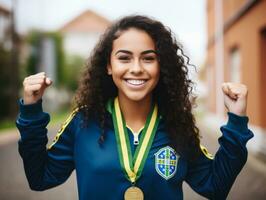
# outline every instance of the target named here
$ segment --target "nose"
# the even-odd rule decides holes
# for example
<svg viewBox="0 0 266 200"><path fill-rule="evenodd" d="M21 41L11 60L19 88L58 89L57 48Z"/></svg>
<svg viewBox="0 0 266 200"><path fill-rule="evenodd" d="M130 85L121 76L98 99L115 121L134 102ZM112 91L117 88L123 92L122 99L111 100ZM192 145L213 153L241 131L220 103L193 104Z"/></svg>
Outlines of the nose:
<svg viewBox="0 0 266 200"><path fill-rule="evenodd" d="M136 74L142 73L144 71L142 65L137 58L132 64L130 68L130 72Z"/></svg>

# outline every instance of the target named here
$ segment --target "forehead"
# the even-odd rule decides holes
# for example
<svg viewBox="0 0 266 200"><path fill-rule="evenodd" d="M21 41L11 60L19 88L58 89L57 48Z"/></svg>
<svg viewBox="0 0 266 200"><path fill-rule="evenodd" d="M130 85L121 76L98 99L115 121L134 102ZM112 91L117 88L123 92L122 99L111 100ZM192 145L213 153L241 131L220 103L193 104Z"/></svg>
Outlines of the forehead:
<svg viewBox="0 0 266 200"><path fill-rule="evenodd" d="M129 29L124 31L123 30L120 35L113 43L113 50L114 52L121 49L128 50L134 52L139 52L147 50L155 50L155 45L153 39L144 31L138 29L132 28Z"/></svg>

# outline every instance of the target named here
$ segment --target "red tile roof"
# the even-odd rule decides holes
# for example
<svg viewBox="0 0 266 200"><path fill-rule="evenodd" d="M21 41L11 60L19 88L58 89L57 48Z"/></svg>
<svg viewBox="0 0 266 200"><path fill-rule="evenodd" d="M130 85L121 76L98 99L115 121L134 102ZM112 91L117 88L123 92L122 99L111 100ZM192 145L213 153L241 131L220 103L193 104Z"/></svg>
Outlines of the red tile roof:
<svg viewBox="0 0 266 200"><path fill-rule="evenodd" d="M111 22L105 18L101 16L93 11L89 10L87 10L82 13L69 22L64 25L60 30L62 32L102 32L109 26Z"/></svg>
<svg viewBox="0 0 266 200"><path fill-rule="evenodd" d="M11 14L11 11L7 8L1 5L0 6L0 14L9 15Z"/></svg>

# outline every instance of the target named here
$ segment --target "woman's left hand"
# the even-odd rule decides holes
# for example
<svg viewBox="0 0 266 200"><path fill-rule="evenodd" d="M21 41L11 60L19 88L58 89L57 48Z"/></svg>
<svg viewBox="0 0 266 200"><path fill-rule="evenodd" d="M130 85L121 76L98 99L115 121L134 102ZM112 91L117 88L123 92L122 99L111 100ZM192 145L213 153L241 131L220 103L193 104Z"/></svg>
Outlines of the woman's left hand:
<svg viewBox="0 0 266 200"><path fill-rule="evenodd" d="M222 88L224 95L224 103L228 111L240 116L246 116L247 103L248 91L247 86L243 84L228 82L222 84Z"/></svg>

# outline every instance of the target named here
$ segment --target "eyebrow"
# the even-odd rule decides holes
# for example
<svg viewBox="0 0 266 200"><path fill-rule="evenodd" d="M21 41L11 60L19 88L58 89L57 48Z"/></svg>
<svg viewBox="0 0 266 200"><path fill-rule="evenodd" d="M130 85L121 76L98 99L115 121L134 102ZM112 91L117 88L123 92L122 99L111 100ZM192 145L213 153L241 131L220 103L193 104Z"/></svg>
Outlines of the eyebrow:
<svg viewBox="0 0 266 200"><path fill-rule="evenodd" d="M132 55L133 53L131 51L125 50L119 50L114 54L117 55L119 53L124 53ZM141 55L144 55L149 53L153 53L157 55L157 52L154 50L147 50L142 52L141 51Z"/></svg>

